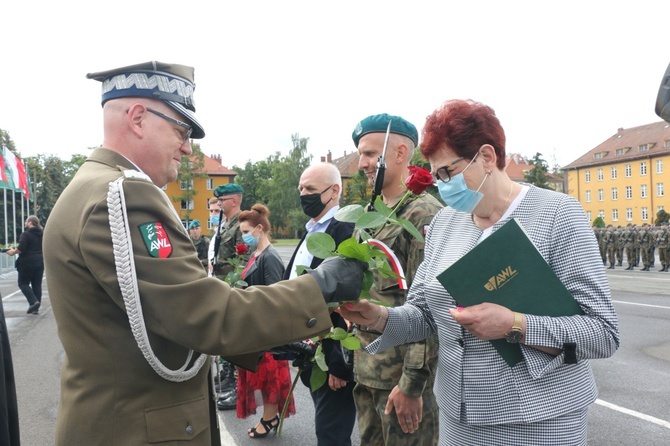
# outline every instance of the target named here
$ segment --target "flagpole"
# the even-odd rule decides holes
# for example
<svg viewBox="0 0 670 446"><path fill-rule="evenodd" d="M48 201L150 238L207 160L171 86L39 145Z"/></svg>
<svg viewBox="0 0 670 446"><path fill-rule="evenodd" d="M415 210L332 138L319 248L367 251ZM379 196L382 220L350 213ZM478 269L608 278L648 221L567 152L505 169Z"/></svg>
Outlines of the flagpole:
<svg viewBox="0 0 670 446"><path fill-rule="evenodd" d="M12 192L13 204L12 208L13 212L13 243L15 247L17 245L16 234L16 213L15 198L16 194L15 191Z"/></svg>
<svg viewBox="0 0 670 446"><path fill-rule="evenodd" d="M4 201L3 199L4 207L4 231L5 238L4 236L5 245L8 245L8 230L7 199L7 189L3 187Z"/></svg>

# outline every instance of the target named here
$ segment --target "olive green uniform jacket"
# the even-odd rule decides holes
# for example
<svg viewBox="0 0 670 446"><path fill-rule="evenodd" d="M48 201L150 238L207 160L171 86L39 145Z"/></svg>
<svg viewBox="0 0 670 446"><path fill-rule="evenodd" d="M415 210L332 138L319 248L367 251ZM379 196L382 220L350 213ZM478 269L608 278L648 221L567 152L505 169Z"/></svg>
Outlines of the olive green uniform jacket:
<svg viewBox="0 0 670 446"><path fill-rule="evenodd" d="M135 168L127 159L108 149L96 149L79 170L56 204L46 224L44 240L44 252L48 290L65 355L61 374L61 397L58 411L55 444L59 446L87 445L130 446L155 444L166 445L210 445L214 427L210 426L209 359L193 379L181 382L168 381L159 376L145 359L132 335L118 281L111 239L107 200L109 183L124 175L123 171ZM127 178L123 183L137 284L149 340L156 355L168 368L177 369L183 365L190 349L210 355L219 355L248 368L255 369L260 351L327 332L331 325L327 304L314 297L322 295L315 280L308 275L273 285L245 290L231 289L225 282L206 276L195 250L178 217L161 190L145 178ZM153 250L140 229L157 222L162 225L164 235L159 252Z"/></svg>

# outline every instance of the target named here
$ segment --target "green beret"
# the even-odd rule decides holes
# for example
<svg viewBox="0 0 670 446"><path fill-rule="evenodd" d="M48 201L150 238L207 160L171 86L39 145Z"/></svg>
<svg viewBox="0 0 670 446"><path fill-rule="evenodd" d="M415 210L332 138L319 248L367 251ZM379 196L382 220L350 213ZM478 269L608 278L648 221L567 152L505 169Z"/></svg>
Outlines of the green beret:
<svg viewBox="0 0 670 446"><path fill-rule="evenodd" d="M218 198L219 197L232 194L243 194L243 189L240 185L232 183L228 183L230 184L221 185L215 188L213 192L214 196Z"/></svg>
<svg viewBox="0 0 670 446"><path fill-rule="evenodd" d="M386 133L389 121L392 121L390 132L396 134L408 137L414 142L415 146L418 144L418 133L415 126L401 117L385 114L372 115L360 121L356 126L352 134L352 138L357 148L361 137L369 133Z"/></svg>
<svg viewBox="0 0 670 446"><path fill-rule="evenodd" d="M189 225L189 229L193 229L197 227L201 227L201 224L199 220L195 219L191 221Z"/></svg>

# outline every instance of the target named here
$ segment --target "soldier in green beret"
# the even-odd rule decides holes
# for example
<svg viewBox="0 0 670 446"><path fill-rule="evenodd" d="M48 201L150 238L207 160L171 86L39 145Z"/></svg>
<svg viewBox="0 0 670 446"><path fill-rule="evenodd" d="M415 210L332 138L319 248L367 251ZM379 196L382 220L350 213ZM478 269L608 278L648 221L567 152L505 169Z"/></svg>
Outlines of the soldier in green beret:
<svg viewBox="0 0 670 446"><path fill-rule="evenodd" d="M372 355L362 350L355 350L354 369L356 384L354 396L358 412L358 423L362 445L399 445L432 446L437 444L439 431L439 414L433 388L437 366L437 336L431 336L423 341L403 345ZM399 116L380 114L364 118L355 128L352 137L360 155L358 167L368 176L370 184L374 187L378 157L382 154L389 120L391 124L385 160L386 168L381 194L384 203L393 209L407 191L403 181L409 174L408 167L418 141L418 133L415 126ZM417 239L399 225L388 225L376 236L394 252L404 271L408 288L424 255L424 242ZM410 221L421 234L443 206L432 196L424 192L408 199L396 213L397 218ZM407 297L407 289L401 289L397 278L386 278L374 271L375 286L371 291L371 297L393 307L402 305ZM364 347L380 337L379 326L359 326L357 335ZM418 429L413 428L416 420Z"/></svg>
<svg viewBox="0 0 670 446"><path fill-rule="evenodd" d="M662 267L659 271L663 272L667 272L670 265L669 252L668 252L670 245L670 233L668 230L668 222L662 222L660 225L661 228L658 232L656 236L656 246L658 247L659 255L659 260Z"/></svg>
<svg viewBox="0 0 670 446"><path fill-rule="evenodd" d="M213 193L217 199L224 218L220 223L215 236L213 274L223 281L229 272L233 271L234 267L229 263L229 259L236 256L236 245L244 243L239 226L238 216L241 212L241 204L243 196L243 189L239 184L229 183L230 184L221 185L216 188ZM244 256L244 264L249 259L249 255L253 253L253 247Z"/></svg>
<svg viewBox="0 0 670 446"><path fill-rule="evenodd" d="M198 254L198 258L201 262L206 272L208 268L208 250L210 239L206 236L202 234L201 224L199 220L195 219L189 223L189 235L192 242Z"/></svg>

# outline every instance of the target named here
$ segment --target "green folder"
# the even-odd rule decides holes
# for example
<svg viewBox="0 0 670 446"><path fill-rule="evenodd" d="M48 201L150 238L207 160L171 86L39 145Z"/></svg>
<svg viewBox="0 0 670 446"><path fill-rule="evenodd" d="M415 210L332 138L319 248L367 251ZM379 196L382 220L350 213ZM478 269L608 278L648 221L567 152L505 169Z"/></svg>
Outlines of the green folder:
<svg viewBox="0 0 670 446"><path fill-rule="evenodd" d="M457 305L465 307L486 302L496 303L517 312L528 314L546 316L568 316L584 313L578 303L548 265L522 227L515 219L511 219L448 268L437 276L438 280L456 301ZM519 344L509 343L504 339L489 341L511 368L523 359Z"/></svg>

